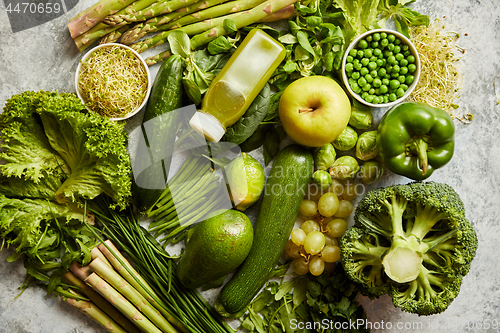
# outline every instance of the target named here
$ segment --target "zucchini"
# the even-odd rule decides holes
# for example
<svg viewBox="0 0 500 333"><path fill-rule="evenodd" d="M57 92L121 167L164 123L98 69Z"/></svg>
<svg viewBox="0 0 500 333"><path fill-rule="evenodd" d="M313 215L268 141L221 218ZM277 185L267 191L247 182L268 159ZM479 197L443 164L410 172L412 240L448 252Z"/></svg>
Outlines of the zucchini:
<svg viewBox="0 0 500 333"><path fill-rule="evenodd" d="M134 200L137 208L141 213L152 207L165 189L174 148L176 134L180 119L180 112L170 112L183 107L183 87L182 82L184 62L179 55L172 55L161 65L153 83L150 97L147 103L141 128L145 143L148 149L138 150L134 160L137 170L144 170L138 174L134 174L133 188Z"/></svg>
<svg viewBox="0 0 500 333"><path fill-rule="evenodd" d="M254 241L248 256L229 281L222 289L214 305L216 309L222 316L227 317L235 316L247 306L272 275L274 269L286 245L298 214L300 205L305 195L307 187L311 179L314 165L312 155L306 148L294 144L286 147L277 154L268 178L260 208L254 229Z"/></svg>

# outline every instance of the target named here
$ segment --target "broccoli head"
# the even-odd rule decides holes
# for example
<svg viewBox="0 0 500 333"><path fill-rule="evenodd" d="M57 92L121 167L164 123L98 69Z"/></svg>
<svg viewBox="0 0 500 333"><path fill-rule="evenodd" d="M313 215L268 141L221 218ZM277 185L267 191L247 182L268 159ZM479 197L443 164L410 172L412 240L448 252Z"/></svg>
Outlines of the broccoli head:
<svg viewBox="0 0 500 333"><path fill-rule="evenodd" d="M457 193L449 185L433 182L418 182L376 189L367 193L359 203L354 216L355 223L344 235L341 240L342 262L348 276L354 281L362 284L362 293L373 298L387 293L392 296L394 304L405 311L422 315L436 314L444 311L459 293L462 279L468 272L477 249L477 236L470 222L466 219L464 205Z"/></svg>

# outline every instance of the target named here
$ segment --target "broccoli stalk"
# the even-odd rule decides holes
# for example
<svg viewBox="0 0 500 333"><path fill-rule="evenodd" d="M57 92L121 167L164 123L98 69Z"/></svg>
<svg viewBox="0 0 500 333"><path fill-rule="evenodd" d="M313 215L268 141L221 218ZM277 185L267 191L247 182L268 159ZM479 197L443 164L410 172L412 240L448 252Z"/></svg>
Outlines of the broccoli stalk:
<svg viewBox="0 0 500 333"><path fill-rule="evenodd" d="M349 277L363 286L363 293L369 296L377 297L388 292L393 298L394 304L406 311L423 315L443 312L458 294L463 276L467 274L477 247L477 238L473 227L465 217L463 204L456 192L448 185L430 182L394 186L371 191L360 201L355 214L355 225L348 230L341 240L342 262Z"/></svg>

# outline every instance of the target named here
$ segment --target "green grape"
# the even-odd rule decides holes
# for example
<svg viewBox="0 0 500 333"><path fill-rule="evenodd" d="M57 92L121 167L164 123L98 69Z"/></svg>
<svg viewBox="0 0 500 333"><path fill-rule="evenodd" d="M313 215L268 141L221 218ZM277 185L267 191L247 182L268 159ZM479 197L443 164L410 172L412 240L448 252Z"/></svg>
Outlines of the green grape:
<svg viewBox="0 0 500 333"><path fill-rule="evenodd" d="M336 238L342 237L342 236L348 228L347 223L344 219L337 218L330 221L326 226L326 232L329 237Z"/></svg>
<svg viewBox="0 0 500 333"><path fill-rule="evenodd" d="M337 179L332 179L332 185L329 187L328 192L334 193L335 195L340 196L342 195L344 189L342 183Z"/></svg>
<svg viewBox="0 0 500 333"><path fill-rule="evenodd" d="M301 228L305 233L306 235L314 231L320 231L320 227L318 223L316 221L312 220L307 220L302 223Z"/></svg>
<svg viewBox="0 0 500 333"><path fill-rule="evenodd" d="M303 229L294 229L291 234L291 238L292 242L298 246L302 246L306 237L306 233L305 232Z"/></svg>
<svg viewBox="0 0 500 333"><path fill-rule="evenodd" d="M304 244L304 249L308 254L315 255L321 252L321 251L325 245L325 238L324 234L319 231L313 231L309 233L308 233L305 239Z"/></svg>
<svg viewBox="0 0 500 333"><path fill-rule="evenodd" d="M290 239L291 240L288 240L286 244L285 249L286 254L290 256L292 258L299 258L301 257L300 253L301 249L301 247L297 245Z"/></svg>
<svg viewBox="0 0 500 333"><path fill-rule="evenodd" d="M334 193L328 192L321 196L321 197L318 202L318 210L320 214L326 217L328 217L333 216L336 212L339 206L339 200L336 194Z"/></svg>
<svg viewBox="0 0 500 333"><path fill-rule="evenodd" d="M321 187L314 183L310 183L308 188L308 192L306 196L307 199L317 202L319 199L325 192Z"/></svg>
<svg viewBox="0 0 500 333"><path fill-rule="evenodd" d="M313 256L310 260L309 265L309 271L312 275L317 276L321 275L323 272L325 267L325 263L321 258L317 256Z"/></svg>
<svg viewBox="0 0 500 333"><path fill-rule="evenodd" d="M335 262L339 260L340 260L340 249L338 246L332 245L328 245L330 246L325 246L321 252L321 257L323 261L328 262Z"/></svg>
<svg viewBox="0 0 500 333"><path fill-rule="evenodd" d="M312 200L311 200L306 199L302 200L299 210L300 213L305 216L313 216L317 215L318 211L316 202Z"/></svg>
<svg viewBox="0 0 500 333"><path fill-rule="evenodd" d="M342 194L342 199L350 201L356 198L358 194L357 191L358 190L356 184L353 182L347 182L344 186L344 190Z"/></svg>
<svg viewBox="0 0 500 333"><path fill-rule="evenodd" d="M335 214L336 217L345 218L349 216L353 211L353 206L350 201L344 199L339 201L339 205L338 209Z"/></svg>
<svg viewBox="0 0 500 333"><path fill-rule="evenodd" d="M325 246L332 245L338 245L338 240L336 238L330 237L327 233L325 236Z"/></svg>
<svg viewBox="0 0 500 333"><path fill-rule="evenodd" d="M305 258L301 257L294 260L292 264L294 271L297 275L304 275L308 273L309 271L309 260L308 260Z"/></svg>

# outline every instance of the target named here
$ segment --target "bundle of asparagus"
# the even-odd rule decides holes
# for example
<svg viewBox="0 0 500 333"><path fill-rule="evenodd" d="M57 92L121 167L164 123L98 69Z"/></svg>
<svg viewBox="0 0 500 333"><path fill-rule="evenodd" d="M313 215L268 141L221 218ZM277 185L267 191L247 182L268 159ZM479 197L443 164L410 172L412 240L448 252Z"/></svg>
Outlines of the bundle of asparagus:
<svg viewBox="0 0 500 333"><path fill-rule="evenodd" d="M141 52L158 45L165 43L170 32L174 30L180 30L193 37L193 49L200 47L219 36L229 34L224 27L225 20L232 20L236 29L260 22L268 22L288 18L293 14L293 4L299 0L232 0L224 3L228 0L100 0L99 2L79 14L67 24L72 37L78 49L82 51L99 40L103 43L118 42L132 46L136 51ZM166 56L164 52L151 58L147 63L152 64L162 61ZM143 41L137 41L149 33L159 33Z"/></svg>
<svg viewBox="0 0 500 333"><path fill-rule="evenodd" d="M93 261L87 266L81 268L76 262L71 266L70 271L64 275L65 283L73 287L69 290L75 297L65 297L65 301L82 311L111 332L168 332L187 331L181 324L157 302L158 298L146 282L118 250L111 241L107 240L106 242L93 249L91 253Z"/></svg>

